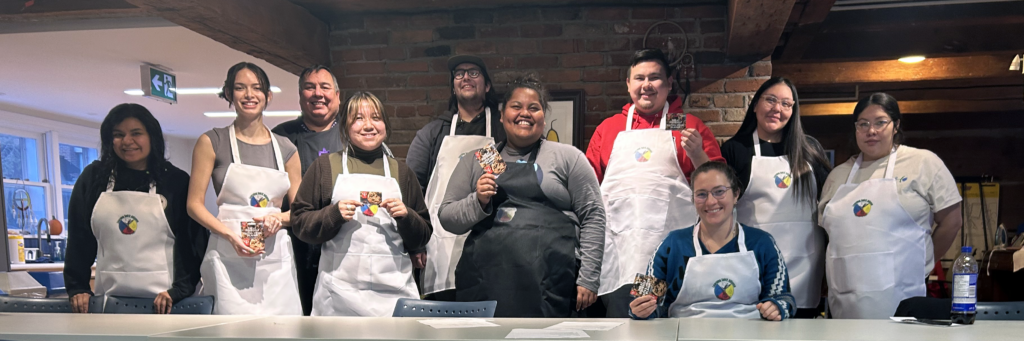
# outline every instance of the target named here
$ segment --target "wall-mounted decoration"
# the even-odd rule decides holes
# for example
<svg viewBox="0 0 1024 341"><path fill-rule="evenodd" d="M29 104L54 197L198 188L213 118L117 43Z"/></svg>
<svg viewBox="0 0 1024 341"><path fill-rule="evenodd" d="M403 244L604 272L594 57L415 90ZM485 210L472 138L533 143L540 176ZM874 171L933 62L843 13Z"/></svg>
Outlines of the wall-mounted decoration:
<svg viewBox="0 0 1024 341"><path fill-rule="evenodd" d="M545 119L547 131L544 137L549 140L572 145L585 152L584 146L582 146L583 138L583 129L585 109L585 92L582 90L554 90L549 92L551 96L549 103L549 109L545 114Z"/></svg>

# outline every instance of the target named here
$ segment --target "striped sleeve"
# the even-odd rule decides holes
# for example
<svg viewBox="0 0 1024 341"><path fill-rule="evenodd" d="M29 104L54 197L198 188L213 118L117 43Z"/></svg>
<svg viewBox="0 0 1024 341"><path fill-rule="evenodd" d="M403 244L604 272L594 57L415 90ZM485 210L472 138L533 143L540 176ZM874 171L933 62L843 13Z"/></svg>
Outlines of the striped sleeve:
<svg viewBox="0 0 1024 341"><path fill-rule="evenodd" d="M790 290L788 272L780 249L779 249L772 236L766 234L766 238L767 242L758 243L756 247L757 248L758 262L761 269L761 293L759 298L759 302L771 301L777 305L781 313L783 320L792 316L796 311L795 299Z"/></svg>

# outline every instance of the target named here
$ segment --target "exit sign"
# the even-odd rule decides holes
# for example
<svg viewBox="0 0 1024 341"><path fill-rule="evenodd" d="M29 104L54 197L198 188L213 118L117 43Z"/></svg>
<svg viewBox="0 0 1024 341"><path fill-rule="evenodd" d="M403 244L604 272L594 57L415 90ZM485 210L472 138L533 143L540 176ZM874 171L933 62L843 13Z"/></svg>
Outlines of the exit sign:
<svg viewBox="0 0 1024 341"><path fill-rule="evenodd" d="M176 76L168 70L162 69L152 65L145 64L140 66L142 86L144 96L153 99L171 104L177 104L176 83Z"/></svg>

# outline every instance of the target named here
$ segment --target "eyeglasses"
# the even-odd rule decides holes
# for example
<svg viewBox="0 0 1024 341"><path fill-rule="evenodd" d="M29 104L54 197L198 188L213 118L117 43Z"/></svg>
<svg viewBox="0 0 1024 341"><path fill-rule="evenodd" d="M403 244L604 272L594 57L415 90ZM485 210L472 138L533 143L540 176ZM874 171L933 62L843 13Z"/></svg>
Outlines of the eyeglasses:
<svg viewBox="0 0 1024 341"><path fill-rule="evenodd" d="M480 78L481 74L481 71L477 69L470 69L468 70L461 69L453 71L454 78L457 80L461 80L467 75L472 79Z"/></svg>
<svg viewBox="0 0 1024 341"><path fill-rule="evenodd" d="M874 128L875 131L881 130L887 126L892 122L888 120L879 120L872 123L865 120L861 120L854 123L855 127L858 132L866 132L870 128Z"/></svg>
<svg viewBox="0 0 1024 341"><path fill-rule="evenodd" d="M707 200L709 196L709 194L720 200L724 198L727 191L732 188L728 186L720 186L712 189L710 192L706 191L699 191L694 193L695 202L703 202Z"/></svg>
<svg viewBox="0 0 1024 341"><path fill-rule="evenodd" d="M794 102L788 101L784 101L772 95L764 96L764 100L770 107L774 107L780 103L784 110L792 110L795 104Z"/></svg>

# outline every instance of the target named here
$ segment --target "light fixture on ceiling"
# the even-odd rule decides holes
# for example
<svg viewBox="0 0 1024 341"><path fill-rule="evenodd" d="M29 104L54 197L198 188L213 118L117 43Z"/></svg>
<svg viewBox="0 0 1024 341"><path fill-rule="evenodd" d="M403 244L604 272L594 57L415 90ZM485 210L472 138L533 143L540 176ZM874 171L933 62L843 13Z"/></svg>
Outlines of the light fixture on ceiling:
<svg viewBox="0 0 1024 341"><path fill-rule="evenodd" d="M268 117L296 117L301 115L301 111L264 111L263 114ZM230 111L232 112L205 112L204 115L208 117L215 118L233 118L237 116L236 112Z"/></svg>
<svg viewBox="0 0 1024 341"><path fill-rule="evenodd" d="M221 92L221 88L181 88L177 89L171 89L180 95L214 94L215 95ZM140 96L144 95L143 90L139 89L130 89L123 92L126 94L136 96ZM276 93L280 93L281 89L276 86L271 86L271 92Z"/></svg>
<svg viewBox="0 0 1024 341"><path fill-rule="evenodd" d="M925 60L926 58L923 56L908 56L900 58L897 60L904 63L917 63Z"/></svg>

